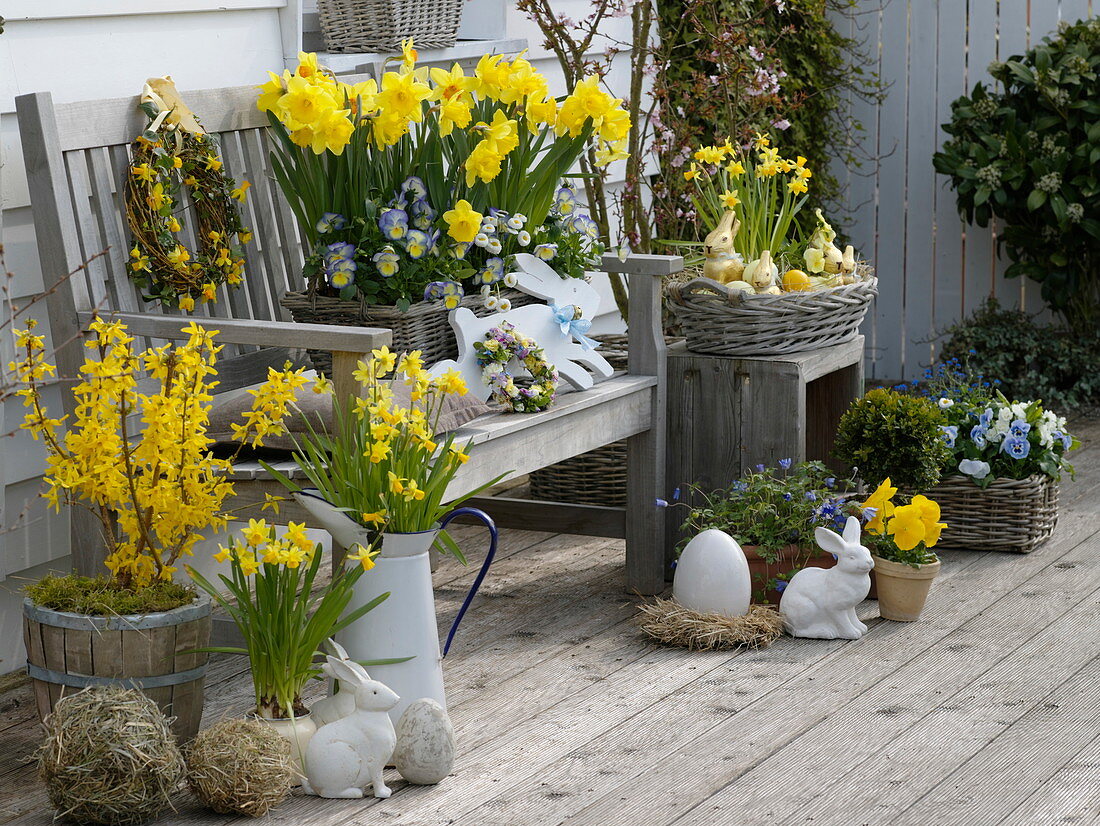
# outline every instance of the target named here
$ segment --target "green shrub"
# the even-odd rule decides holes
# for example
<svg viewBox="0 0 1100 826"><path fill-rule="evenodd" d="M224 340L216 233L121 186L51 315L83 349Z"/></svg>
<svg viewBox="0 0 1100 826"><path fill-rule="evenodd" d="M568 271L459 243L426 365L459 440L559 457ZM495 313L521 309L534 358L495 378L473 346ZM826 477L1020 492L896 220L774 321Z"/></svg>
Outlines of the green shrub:
<svg viewBox="0 0 1100 826"><path fill-rule="evenodd" d="M1010 399L1041 399L1048 409L1064 411L1100 401L1100 331L1077 334L1064 329L1037 326L1031 316L1017 310L1002 309L995 299L991 299L972 315L943 332L947 339L941 349L941 357L945 362L955 358L969 373L994 378L1000 391Z"/></svg>
<svg viewBox="0 0 1100 826"><path fill-rule="evenodd" d="M1065 25L1025 54L991 64L990 73L999 84L991 89L978 82L971 95L953 102L951 121L943 126L950 137L934 158L935 170L950 177L960 212L966 218L986 227L994 216L1001 220L1003 243L1013 263L1006 271L1008 277L1026 276L1042 284L1042 298L1078 332L1090 332L1100 320L1100 185L1096 169L1100 156L1100 17Z"/></svg>
<svg viewBox="0 0 1100 826"><path fill-rule="evenodd" d="M946 424L937 406L928 399L907 395L889 389L875 389L856 401L844 414L839 423L834 453L837 458L853 466L864 481L875 485L888 477L899 488L916 492L927 491L939 481L941 467L945 465L950 455L941 427Z"/></svg>
<svg viewBox="0 0 1100 826"><path fill-rule="evenodd" d="M193 588L172 582L157 581L137 591L122 587L113 579L106 577L57 576L51 574L26 587L25 592L37 606L54 610L97 616L130 615L163 612L186 605L196 598Z"/></svg>

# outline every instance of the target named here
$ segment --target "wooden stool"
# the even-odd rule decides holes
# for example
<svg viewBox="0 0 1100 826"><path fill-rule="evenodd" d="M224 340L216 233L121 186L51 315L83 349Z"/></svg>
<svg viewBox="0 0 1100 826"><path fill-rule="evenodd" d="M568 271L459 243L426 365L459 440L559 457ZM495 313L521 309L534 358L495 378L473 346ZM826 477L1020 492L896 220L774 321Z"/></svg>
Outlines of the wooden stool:
<svg viewBox="0 0 1100 826"><path fill-rule="evenodd" d="M684 343L669 347L667 364L668 396L667 490L671 493L679 487L682 502L692 503L689 487L692 483L707 491L724 488L757 464L775 467L780 459L825 461L840 471L845 469L830 456L839 418L852 402L864 393L863 337L859 336L849 342L822 349L786 355L734 358L688 352ZM686 514L683 508L675 508L666 520L670 561Z"/></svg>

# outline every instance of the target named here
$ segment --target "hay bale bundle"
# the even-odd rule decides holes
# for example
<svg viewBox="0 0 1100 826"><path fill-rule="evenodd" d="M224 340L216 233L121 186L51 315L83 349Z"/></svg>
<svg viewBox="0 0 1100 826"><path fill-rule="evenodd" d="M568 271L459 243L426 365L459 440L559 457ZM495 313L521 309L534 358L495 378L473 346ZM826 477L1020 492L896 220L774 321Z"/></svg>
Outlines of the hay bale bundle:
<svg viewBox="0 0 1100 826"><path fill-rule="evenodd" d="M170 804L170 798L185 774L184 761L169 727L169 721L155 703L139 691L115 686L90 687L58 701L44 723L48 735L38 754L39 772L58 817L82 823L110 826L133 826L156 818Z"/></svg>
<svg viewBox="0 0 1100 826"><path fill-rule="evenodd" d="M203 804L221 814L235 813L260 818L286 797L296 776L291 759L289 741L268 725L254 720L228 719L217 723L197 735L187 752L188 782L193 792Z"/></svg>

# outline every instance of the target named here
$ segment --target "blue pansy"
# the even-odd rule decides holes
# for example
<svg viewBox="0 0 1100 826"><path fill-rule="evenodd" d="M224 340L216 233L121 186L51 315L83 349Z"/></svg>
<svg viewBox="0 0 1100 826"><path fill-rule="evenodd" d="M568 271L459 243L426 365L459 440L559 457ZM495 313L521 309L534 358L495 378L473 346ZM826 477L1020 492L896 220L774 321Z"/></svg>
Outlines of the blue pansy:
<svg viewBox="0 0 1100 826"><path fill-rule="evenodd" d="M428 284L425 289L424 296L425 300L441 300L444 296L444 282L440 281L433 281Z"/></svg>
<svg viewBox="0 0 1100 826"><path fill-rule="evenodd" d="M341 214L330 212L326 212L321 216L316 225L316 231L320 234L324 234L335 231L338 231L344 228L346 224L346 219Z"/></svg>
<svg viewBox="0 0 1100 826"><path fill-rule="evenodd" d="M1031 425L1025 421L1017 419L1011 423L1009 431L1012 437L1022 438L1026 437L1031 428Z"/></svg>
<svg viewBox="0 0 1100 826"><path fill-rule="evenodd" d="M372 256L372 260L375 264L377 270L383 277L388 278L396 274L400 270L399 261L399 256L391 246L387 246L381 251Z"/></svg>
<svg viewBox="0 0 1100 826"><path fill-rule="evenodd" d="M414 228L408 230L404 239L405 249L410 258L418 260L426 256L431 251L431 240L426 232Z"/></svg>
<svg viewBox="0 0 1100 826"><path fill-rule="evenodd" d="M1069 434L1063 433L1055 434L1054 438L1061 440L1064 450L1069 451L1072 447L1072 438Z"/></svg>
<svg viewBox="0 0 1100 826"><path fill-rule="evenodd" d="M987 430L991 427L994 415L992 409L988 408L979 415L979 425Z"/></svg>
<svg viewBox="0 0 1100 826"><path fill-rule="evenodd" d="M775 590L780 593L784 592L788 584L785 580L777 580L775 584Z"/></svg>
<svg viewBox="0 0 1100 826"><path fill-rule="evenodd" d="M1027 457L1030 451L1030 442L1026 437L1010 436L1003 441L1002 450L1011 456L1016 459L1022 459Z"/></svg>
<svg viewBox="0 0 1100 826"><path fill-rule="evenodd" d="M477 275L477 282L480 284L493 284L504 278L504 262L502 258L498 257L492 257L486 260L484 267Z"/></svg>
<svg viewBox="0 0 1100 826"><path fill-rule="evenodd" d="M405 236L409 229L408 222L408 215L403 209L397 208L393 208L385 211L380 215L378 222L379 228L387 239L394 240L400 240Z"/></svg>
<svg viewBox="0 0 1100 826"><path fill-rule="evenodd" d="M430 230L436 218L436 213L425 199L420 199L413 202L410 209L413 217L412 222L417 229L424 231Z"/></svg>
<svg viewBox="0 0 1100 826"><path fill-rule="evenodd" d="M941 426L942 436L943 439L949 448L954 448L958 433L958 427L953 425L948 426Z"/></svg>
<svg viewBox="0 0 1100 826"><path fill-rule="evenodd" d="M424 199L427 195L427 189L422 179L416 176L410 176L402 183L401 190L404 193L409 193L413 195L414 199Z"/></svg>
<svg viewBox="0 0 1100 826"><path fill-rule="evenodd" d="M987 428L979 424L973 427L970 432L970 438L979 449L985 449L987 442Z"/></svg>

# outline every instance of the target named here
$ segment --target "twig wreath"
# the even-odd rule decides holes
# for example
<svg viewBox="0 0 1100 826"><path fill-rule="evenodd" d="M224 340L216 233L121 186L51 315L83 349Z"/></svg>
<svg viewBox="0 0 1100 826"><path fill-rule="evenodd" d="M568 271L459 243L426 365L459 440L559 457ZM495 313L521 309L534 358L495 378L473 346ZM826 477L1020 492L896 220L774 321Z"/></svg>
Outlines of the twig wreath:
<svg viewBox="0 0 1100 826"><path fill-rule="evenodd" d="M556 368L546 361L544 350L532 339L516 331L511 323L504 321L499 326L491 328L486 334L486 340L474 343L478 364L482 369L482 378L492 390L492 399L514 412L537 412L546 409L553 402L559 378ZM517 359L530 374L534 382L528 387L519 387L506 367L513 359Z"/></svg>
<svg viewBox="0 0 1100 826"><path fill-rule="evenodd" d="M140 107L150 119L149 127L130 145L131 164L126 172L125 205L132 242L129 264L131 278L142 288L143 299L191 311L197 302L216 301L217 287L224 283L235 285L243 281L244 261L240 248L251 240L251 232L243 225L235 201L244 202L250 183L244 180L239 187L224 172L215 137L208 135L177 93L170 77L150 79L144 87ZM194 209L193 225L198 243L196 251L186 248L179 236L183 229L178 216L187 209ZM181 189L190 197L190 207L181 196Z"/></svg>

